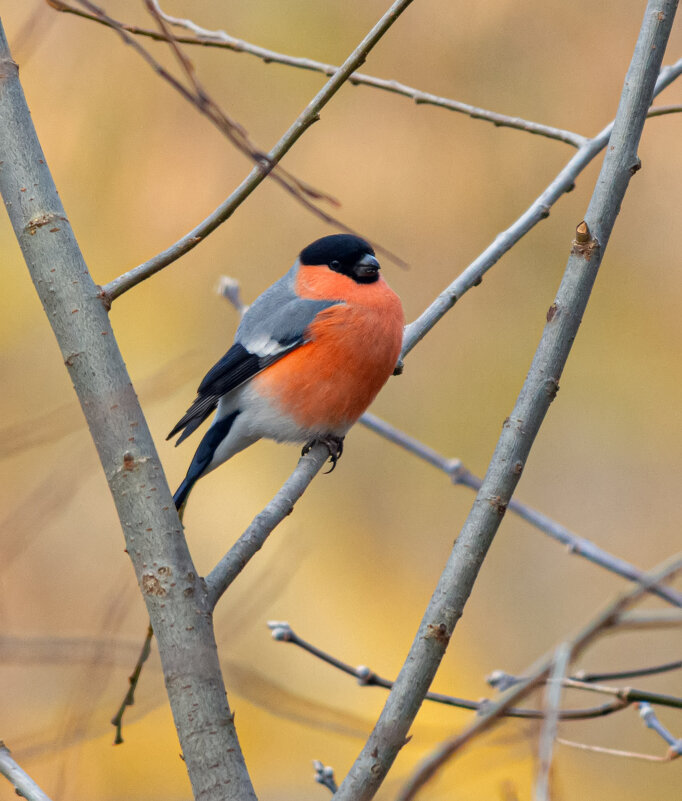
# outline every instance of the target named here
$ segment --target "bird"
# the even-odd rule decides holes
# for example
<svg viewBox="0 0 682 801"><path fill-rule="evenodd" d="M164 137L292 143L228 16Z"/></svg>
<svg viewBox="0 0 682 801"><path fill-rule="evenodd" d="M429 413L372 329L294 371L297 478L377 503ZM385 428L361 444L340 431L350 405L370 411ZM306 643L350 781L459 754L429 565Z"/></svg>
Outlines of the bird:
<svg viewBox="0 0 682 801"><path fill-rule="evenodd" d="M206 374L189 409L168 434L167 440L179 434L176 447L190 435L215 411L213 420L203 437L173 500L181 518L190 493L199 479L259 439L266 438L280 442L305 443L304 454L318 441L328 448L332 471L342 453L344 436L378 394L395 369L401 353L405 317L400 299L380 275L380 265L372 246L362 238L348 234L333 234L316 240L302 250L292 267L250 305L241 320L231 348Z"/></svg>

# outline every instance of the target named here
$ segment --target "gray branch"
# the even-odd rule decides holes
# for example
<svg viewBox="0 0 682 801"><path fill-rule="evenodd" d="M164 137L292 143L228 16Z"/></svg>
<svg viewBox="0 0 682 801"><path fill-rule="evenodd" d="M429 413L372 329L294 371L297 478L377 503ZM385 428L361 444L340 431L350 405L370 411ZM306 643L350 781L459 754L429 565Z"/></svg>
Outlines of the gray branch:
<svg viewBox="0 0 682 801"><path fill-rule="evenodd" d="M403 745L443 655L522 472L534 440L556 391L630 178L639 165L637 148L674 18L676 0L651 0L648 4L633 58L627 75L606 156L584 221L578 227L567 266L533 362L512 414L506 422L480 490L430 602L408 656L369 739L336 794L337 801L366 801L374 796Z"/></svg>
<svg viewBox="0 0 682 801"><path fill-rule="evenodd" d="M607 552L586 538L579 536L549 517L512 497L507 508L554 540L566 546L570 554L580 556L601 567L630 581L641 582L644 575L643 571L621 558ZM433 449L371 413L365 413L360 419L361 423L374 432L417 456L447 474L455 485L461 485L478 492L482 485L482 480L469 471L460 459L448 459ZM651 593L682 609L682 594L673 588L656 586L651 589Z"/></svg>
<svg viewBox="0 0 682 801"><path fill-rule="evenodd" d="M37 784L18 764L13 758L10 751L1 739L0 741L0 773L14 786L16 794L30 801L50 801L50 799Z"/></svg>
<svg viewBox="0 0 682 801"><path fill-rule="evenodd" d="M572 190L579 175L609 142L614 122L607 125L599 134L582 145L566 165L540 195L517 220L497 237L436 299L416 320L406 326L402 354L404 358L466 292L479 284L487 271L522 238L540 222L548 217L551 208L562 195ZM674 64L662 69L655 86L653 97L657 95L682 74L682 58Z"/></svg>
<svg viewBox="0 0 682 801"><path fill-rule="evenodd" d="M431 754L420 763L398 795L396 801L411 801L419 791L451 757L465 746L475 737L488 730L508 708L525 697L549 676L555 657L553 651L535 661L525 672L521 682L503 692L464 730L444 742ZM637 587L633 587L622 593L610 602L568 641L573 660L601 633L616 625L620 614L630 605L642 597L649 588L670 579L682 570L682 554L677 554L646 574L645 582Z"/></svg>
<svg viewBox="0 0 682 801"><path fill-rule="evenodd" d="M253 556L258 552L277 525L292 512L295 504L300 498L312 480L322 467L329 456L326 446L318 444L308 453L302 457L294 471L274 497L258 515L206 578L206 583L210 607L214 608L219 599Z"/></svg>
<svg viewBox="0 0 682 801"><path fill-rule="evenodd" d="M115 339L100 293L92 280L56 190L34 129L5 35L0 26L0 190L37 291L52 326L94 440L122 525L127 547L158 640L166 686L195 798L222 800L225 786L231 784L234 798L246 801L255 797L238 742L220 670L206 591L192 562L157 453Z"/></svg>
<svg viewBox="0 0 682 801"><path fill-rule="evenodd" d="M254 167L248 176L214 212L191 231L164 251L107 284L102 290L109 303L126 291L162 269L192 249L221 224L225 222L267 176L311 125L320 118L320 112L352 74L365 60L368 54L413 0L396 0L337 71L317 94L267 155L268 163Z"/></svg>

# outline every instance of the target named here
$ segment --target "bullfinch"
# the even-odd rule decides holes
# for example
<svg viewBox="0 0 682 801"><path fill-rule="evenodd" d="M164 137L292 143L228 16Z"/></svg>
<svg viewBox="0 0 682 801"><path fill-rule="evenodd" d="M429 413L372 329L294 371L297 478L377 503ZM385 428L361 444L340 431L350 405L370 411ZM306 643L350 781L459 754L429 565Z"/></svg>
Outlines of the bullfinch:
<svg viewBox="0 0 682 801"><path fill-rule="evenodd" d="M380 265L370 244L355 235L339 234L323 237L303 249L291 269L254 301L245 313L236 332L234 344L204 377L192 405L169 434L168 439L181 432L176 445L192 434L212 412L216 413L194 456L185 477L173 498L181 513L195 481L262 437L280 442L307 443L307 449L319 440L328 447L333 468L341 454L344 435L364 412L395 369L401 350L404 316L400 300L380 276Z"/></svg>

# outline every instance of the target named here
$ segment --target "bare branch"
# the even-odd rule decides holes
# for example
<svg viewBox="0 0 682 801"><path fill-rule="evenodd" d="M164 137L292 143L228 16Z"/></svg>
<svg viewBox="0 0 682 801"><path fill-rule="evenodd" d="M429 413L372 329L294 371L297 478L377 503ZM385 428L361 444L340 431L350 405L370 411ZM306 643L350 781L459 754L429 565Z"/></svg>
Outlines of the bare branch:
<svg viewBox="0 0 682 801"><path fill-rule="evenodd" d="M228 219L273 169L311 125L319 119L321 110L332 98L402 13L413 0L396 0L382 17L313 99L267 155L268 163L256 166L240 185L212 214L176 243L164 251L107 284L102 290L104 296L110 303L126 291L170 264L192 249L217 227Z"/></svg>
<svg viewBox="0 0 682 801"><path fill-rule="evenodd" d="M334 775L334 771L332 767L326 766L319 760L313 760L313 766L315 770L315 781L329 789L334 795L338 788Z"/></svg>
<svg viewBox="0 0 682 801"><path fill-rule="evenodd" d="M317 473L323 466L329 455L328 449L323 444L318 444L302 457L294 471L267 506L256 516L250 525L205 579L211 610L229 586L243 569L248 562L263 545L276 526L293 511L294 506Z"/></svg>
<svg viewBox="0 0 682 801"><path fill-rule="evenodd" d="M558 383L576 335L619 210L634 169L638 168L637 148L673 22L676 0L650 0L625 82L604 162L584 221L577 228L566 269L542 337L517 402L503 430L476 501L460 533L426 611L407 658L370 737L335 796L336 801L367 801L374 796L399 752L438 667L527 460L531 447L557 390Z"/></svg>
<svg viewBox="0 0 682 801"><path fill-rule="evenodd" d="M204 587L191 560L160 461L116 341L104 304L84 261L40 147L4 32L0 32L0 188L13 228L38 293L54 331L88 423L121 520L126 544L158 641L169 699L174 713L183 753L195 794L207 800L222 798L222 787L230 782L239 801L255 798L241 752L225 692ZM30 197L23 194L30 185Z"/></svg>
<svg viewBox="0 0 682 801"><path fill-rule="evenodd" d="M679 660L658 665L641 668L617 671L613 672L591 673L584 671L577 672L572 678L586 683L640 677L654 675L679 669L682 669L682 660Z"/></svg>
<svg viewBox="0 0 682 801"><path fill-rule="evenodd" d="M512 497L507 508L556 541L566 546L570 554L584 557L595 564L631 581L640 582L644 575L642 570L622 559L605 551L586 538L580 537L547 516ZM447 474L455 485L462 485L477 492L481 489L482 481L467 469L460 459L454 458L448 459L433 449L371 413L365 413L360 419L361 423L374 432L422 459ZM675 606L682 608L682 593L667 587L653 587L652 592Z"/></svg>
<svg viewBox="0 0 682 801"><path fill-rule="evenodd" d="M16 794L31 801L50 801L50 799L37 784L18 764L12 757L10 751L2 740L0 740L0 773L14 786Z"/></svg>
<svg viewBox="0 0 682 801"><path fill-rule="evenodd" d="M397 801L411 801L418 792L453 755L458 752L474 738L491 728L499 717L512 705L526 696L536 687L545 681L549 674L554 660L554 652L539 659L525 671L525 678L518 684L501 693L496 701L489 703L488 707L468 726L461 732L443 743L430 755L420 763L397 797ZM641 586L633 587L622 593L609 603L569 641L574 659L600 634L613 626L619 614L630 605L641 598L648 588L670 579L682 570L682 554L677 554L649 573Z"/></svg>
<svg viewBox="0 0 682 801"><path fill-rule="evenodd" d="M620 614L615 624L620 629L653 629L676 628L682 626L682 613L678 610L649 610L636 612L638 611L627 612Z"/></svg>
<svg viewBox="0 0 682 801"><path fill-rule="evenodd" d="M353 71L348 81L353 85L367 86L403 96L414 101L417 105L431 105L467 115L472 118L490 122L498 127L506 127L561 141L576 147L582 146L588 139L573 132L484 109L417 89L393 80L382 79ZM339 67L311 59L291 56L261 47L231 36L222 30L208 30L187 19L178 18L162 12L165 20L173 25L192 31L194 36L175 36L179 43L225 49L258 57L266 64L275 63L332 76ZM103 24L107 24L105 20L89 14L58 0L46 0L52 7L59 11L73 14ZM158 40L165 39L158 32L133 25L120 24L129 33Z"/></svg>
<svg viewBox="0 0 682 801"><path fill-rule="evenodd" d="M638 759L653 762L667 762L671 760L671 755L663 756L652 755L591 745L568 740L561 738L556 738L556 743L577 749L607 755L632 759Z"/></svg>
<svg viewBox="0 0 682 801"><path fill-rule="evenodd" d="M456 303L470 289L480 284L485 273L508 251L541 221L547 218L551 208L562 195L572 190L578 177L587 166L609 142L614 123L609 123L598 135L584 144L542 193L514 223L498 235L495 239L437 298L418 318L406 327L402 355L407 355L414 347ZM655 86L654 97L682 74L682 58L674 64L662 69Z"/></svg>
<svg viewBox="0 0 682 801"><path fill-rule="evenodd" d="M128 707L134 704L136 690L143 667L150 655L151 651L151 644L153 637L153 628L149 624L143 645L132 673L129 678L129 688L119 708L113 718L111 722L115 727L115 735L114 744L118 745L124 742L122 735L122 725L124 713Z"/></svg>
<svg viewBox="0 0 682 801"><path fill-rule="evenodd" d="M654 731L670 746L668 756L671 758L682 755L682 738L677 738L667 729L660 722L650 704L645 702L639 704L639 713L646 726Z"/></svg>
<svg viewBox="0 0 682 801"><path fill-rule="evenodd" d="M561 643L555 651L554 662L548 682L545 706L545 718L540 738L538 758L539 764L534 791L534 801L550 801L550 782L551 768L560 710L562 682L570 663L572 656L572 646L568 643Z"/></svg>
<svg viewBox="0 0 682 801"><path fill-rule="evenodd" d="M268 625L272 632L272 636L274 640L293 644L310 654L344 673L356 678L360 686L365 687L375 686L390 690L395 683L382 677L366 666L353 667L298 636L286 621L269 621ZM630 702L619 698L617 701L593 707L564 709L558 712L560 720L581 720L607 716L628 706ZM425 700L457 708L480 712L485 711L492 701L486 699L477 701L430 691L425 695ZM545 719L545 710L527 708L509 707L500 716L525 719Z"/></svg>
<svg viewBox="0 0 682 801"><path fill-rule="evenodd" d="M650 108L647 114L649 118L655 117L682 112L682 105L678 104L672 104L670 105L655 107Z"/></svg>

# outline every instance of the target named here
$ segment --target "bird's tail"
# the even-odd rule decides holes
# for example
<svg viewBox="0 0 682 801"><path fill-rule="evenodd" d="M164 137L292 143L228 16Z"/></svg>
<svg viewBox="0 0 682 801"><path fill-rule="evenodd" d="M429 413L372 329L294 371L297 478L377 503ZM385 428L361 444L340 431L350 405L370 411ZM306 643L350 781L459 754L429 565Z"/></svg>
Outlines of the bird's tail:
<svg viewBox="0 0 682 801"><path fill-rule="evenodd" d="M174 501L180 520L182 521L186 504L190 493L196 480L196 479L189 481L186 477L180 485L174 495Z"/></svg>
<svg viewBox="0 0 682 801"><path fill-rule="evenodd" d="M217 449L220 444L228 434L240 411L236 410L221 419L213 423L204 436L191 462L185 478L178 488L174 496L174 502L180 518L182 520L186 503L190 493L198 479L206 473Z"/></svg>

